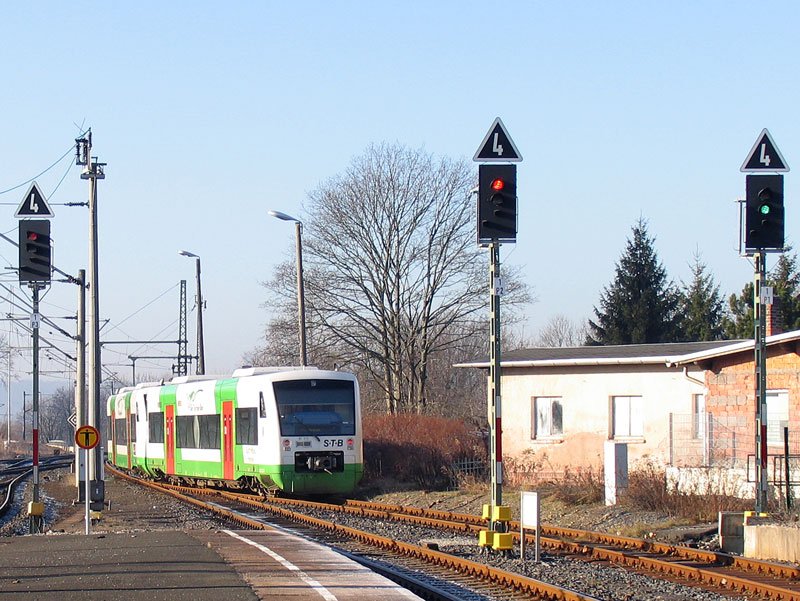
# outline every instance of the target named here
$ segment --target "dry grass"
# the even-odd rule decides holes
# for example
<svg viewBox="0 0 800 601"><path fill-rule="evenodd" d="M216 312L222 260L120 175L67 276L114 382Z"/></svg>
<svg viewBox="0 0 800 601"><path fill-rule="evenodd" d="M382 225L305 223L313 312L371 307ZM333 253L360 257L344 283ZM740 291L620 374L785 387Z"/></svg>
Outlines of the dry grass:
<svg viewBox="0 0 800 601"><path fill-rule="evenodd" d="M416 487L425 490L439 490L456 487L465 492L477 492L487 489L488 479L482 476L466 476L455 474L451 465L458 460L486 461L487 457L485 442L478 432L469 430L461 421L413 414L395 415L369 415L364 417L365 453L365 485L385 489L401 490ZM677 521L715 521L720 511L742 511L752 509L752 500L738 498L720 486L709 490L678 490L667 485L664 467L653 462L644 462L630 471L628 488L619 494L619 505L634 511L650 511L673 517ZM602 469L576 467L556 472L549 464L547 458L539 457L504 458L504 486L521 491L532 486L568 507L603 503L605 493ZM646 531L647 524L629 527L629 535L634 536Z"/></svg>
<svg viewBox="0 0 800 601"><path fill-rule="evenodd" d="M621 504L637 509L648 509L679 518L701 521L715 521L720 511L741 511L752 509L753 501L739 498L731 494L722 486L701 492L697 490L678 490L667 485L664 468L648 461L630 472L628 489L619 495Z"/></svg>

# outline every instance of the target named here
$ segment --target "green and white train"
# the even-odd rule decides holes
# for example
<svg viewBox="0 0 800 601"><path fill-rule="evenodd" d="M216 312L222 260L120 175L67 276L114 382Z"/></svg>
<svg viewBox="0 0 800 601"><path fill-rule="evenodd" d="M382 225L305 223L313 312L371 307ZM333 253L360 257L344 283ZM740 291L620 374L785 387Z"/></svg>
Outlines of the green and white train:
<svg viewBox="0 0 800 601"><path fill-rule="evenodd" d="M359 387L354 374L310 368L243 368L235 371L230 378L191 376L178 377L166 383L144 383L132 388L124 388L108 399L107 414L109 421L109 460L118 467L143 472L149 476L174 482L192 483L210 481L261 491L303 494L344 494L353 491L363 475L363 459Z"/></svg>

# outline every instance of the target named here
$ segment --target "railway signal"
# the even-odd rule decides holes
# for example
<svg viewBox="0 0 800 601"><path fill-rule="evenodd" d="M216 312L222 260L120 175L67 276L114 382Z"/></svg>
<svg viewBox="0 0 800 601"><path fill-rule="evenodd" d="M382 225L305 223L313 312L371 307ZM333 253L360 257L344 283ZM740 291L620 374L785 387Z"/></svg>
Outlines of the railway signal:
<svg viewBox="0 0 800 601"><path fill-rule="evenodd" d="M516 165L510 164L484 164L479 166L478 223L478 236L479 242L487 242L492 240L509 241L516 241L517 228Z"/></svg>
<svg viewBox="0 0 800 601"><path fill-rule="evenodd" d="M517 226L517 193L516 164L508 164L522 161L522 157L499 117L493 122L472 160L485 163L479 166L477 238L479 245L488 247L489 256L490 310L489 336L490 340L489 396L490 462L491 491L489 504L484 505L484 516L489 520L488 529L479 533L479 546L502 550L511 549L512 535L508 532L509 508L502 505L502 432L501 397L501 343L500 298L503 288L500 273L500 247L502 242L516 242Z"/></svg>
<svg viewBox="0 0 800 601"><path fill-rule="evenodd" d="M746 221L745 244L746 248L759 249L784 249L784 188L782 175L747 175L746 180Z"/></svg>
<svg viewBox="0 0 800 601"><path fill-rule="evenodd" d="M754 283L753 306L754 327L755 433L754 448L755 462L755 511L759 513L766 511L768 502L768 469L767 438L768 419L766 395L767 387L766 330L767 286L766 252L784 252L784 189L782 172L789 172L789 167L767 129L763 129L739 170L746 173L746 190L744 231L745 253L754 255Z"/></svg>
<svg viewBox="0 0 800 601"><path fill-rule="evenodd" d="M40 282L49 283L51 279L52 257L50 229L50 222L46 220L22 220L19 226L19 282Z"/></svg>

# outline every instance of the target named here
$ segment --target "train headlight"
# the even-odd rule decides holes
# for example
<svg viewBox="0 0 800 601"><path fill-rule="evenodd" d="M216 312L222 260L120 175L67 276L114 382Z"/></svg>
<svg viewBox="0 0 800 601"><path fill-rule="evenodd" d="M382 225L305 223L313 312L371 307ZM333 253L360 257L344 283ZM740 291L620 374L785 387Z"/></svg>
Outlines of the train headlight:
<svg viewBox="0 0 800 601"><path fill-rule="evenodd" d="M285 451L289 451L291 447L291 441L288 439L284 439L282 444Z"/></svg>
<svg viewBox="0 0 800 601"><path fill-rule="evenodd" d="M354 440L352 439L347 439L346 443L347 447L347 450L353 450L354 448Z"/></svg>

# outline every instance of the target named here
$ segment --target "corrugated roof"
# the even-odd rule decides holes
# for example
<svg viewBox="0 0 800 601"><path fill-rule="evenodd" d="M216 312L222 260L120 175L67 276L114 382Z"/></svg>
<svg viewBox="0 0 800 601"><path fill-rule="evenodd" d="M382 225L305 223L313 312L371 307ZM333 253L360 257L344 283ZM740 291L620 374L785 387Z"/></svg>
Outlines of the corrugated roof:
<svg viewBox="0 0 800 601"><path fill-rule="evenodd" d="M736 343L741 341L727 341L645 344L594 346L568 347L552 348L540 347L519 349L501 354L503 362L547 360L615 358L640 358L678 356Z"/></svg>
<svg viewBox="0 0 800 601"><path fill-rule="evenodd" d="M566 347L540 347L519 349L503 353L501 357L503 367L551 367L555 366L659 364L678 365L743 351L753 349L754 343L752 339L698 342ZM768 337L765 342L769 345L800 340L800 329ZM457 367L489 368L489 361L456 364Z"/></svg>

